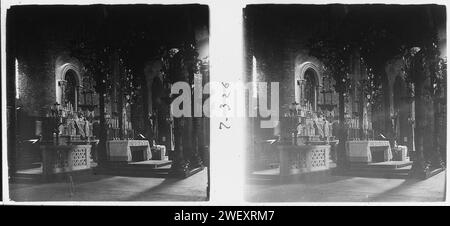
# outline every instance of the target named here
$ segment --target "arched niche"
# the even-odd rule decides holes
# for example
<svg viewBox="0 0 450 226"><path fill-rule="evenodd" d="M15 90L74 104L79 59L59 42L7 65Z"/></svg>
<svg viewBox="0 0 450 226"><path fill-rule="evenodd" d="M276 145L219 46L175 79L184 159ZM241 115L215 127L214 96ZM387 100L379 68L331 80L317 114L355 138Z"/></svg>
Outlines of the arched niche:
<svg viewBox="0 0 450 226"><path fill-rule="evenodd" d="M311 62L305 62L298 65L295 70L295 79L294 83L295 89L295 102L301 104L306 102L304 101L310 101L312 106L313 110L317 110L317 105L319 93L319 88L322 87L323 82L322 80L322 76L320 75L320 71L317 65Z"/></svg>
<svg viewBox="0 0 450 226"><path fill-rule="evenodd" d="M66 63L57 68L56 73L55 79L56 83L56 102L62 105L65 104L63 100L68 100L72 103L74 110L77 110L78 104L79 92L82 87L82 77L79 68L75 65L71 63Z"/></svg>

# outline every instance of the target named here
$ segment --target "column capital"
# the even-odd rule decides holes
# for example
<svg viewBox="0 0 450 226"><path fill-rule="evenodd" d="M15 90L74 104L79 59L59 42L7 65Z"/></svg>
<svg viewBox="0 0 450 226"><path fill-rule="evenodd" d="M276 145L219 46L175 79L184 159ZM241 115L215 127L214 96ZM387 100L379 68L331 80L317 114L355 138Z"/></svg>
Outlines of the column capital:
<svg viewBox="0 0 450 226"><path fill-rule="evenodd" d="M65 80L60 80L59 79L58 84L60 87L65 87L67 85L67 81Z"/></svg>

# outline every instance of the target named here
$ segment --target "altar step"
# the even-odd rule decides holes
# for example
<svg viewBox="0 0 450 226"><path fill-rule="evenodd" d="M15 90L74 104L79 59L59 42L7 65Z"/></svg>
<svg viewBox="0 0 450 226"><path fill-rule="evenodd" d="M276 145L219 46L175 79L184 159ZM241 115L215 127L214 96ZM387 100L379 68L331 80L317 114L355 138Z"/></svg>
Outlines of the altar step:
<svg viewBox="0 0 450 226"><path fill-rule="evenodd" d="M402 168L408 166L410 166L414 163L411 161L387 161L387 162L367 163L350 163L350 167L359 169L360 168L379 169L397 169Z"/></svg>
<svg viewBox="0 0 450 226"><path fill-rule="evenodd" d="M35 162L40 162L41 160L40 152L38 152L34 150L30 151L22 151L16 155L16 169L27 169L36 168L40 166L35 164L37 163Z"/></svg>
<svg viewBox="0 0 450 226"><path fill-rule="evenodd" d="M38 168L42 165L41 164L40 162L36 162L33 158L32 160L22 161L18 162L16 166L16 169L20 170L33 169Z"/></svg>
<svg viewBox="0 0 450 226"><path fill-rule="evenodd" d="M337 171L336 174L344 176L367 177L375 178L398 179L404 179L409 178L410 171L413 163L412 161L388 161L390 162L368 163L351 163L349 169L342 171Z"/></svg>
<svg viewBox="0 0 450 226"><path fill-rule="evenodd" d="M297 169L290 169L290 176L280 177L280 172L279 163L273 163L269 164L270 168L263 169L259 169L251 172L252 173L247 174L246 179L248 183L264 184L281 183L283 184L288 183L305 182L307 183L312 181L315 182L329 178L332 174L333 170L336 166L336 163L330 161L329 165L329 169L307 172L301 172Z"/></svg>
<svg viewBox="0 0 450 226"><path fill-rule="evenodd" d="M10 183L41 183L58 182L62 182L66 181L69 182L70 180L74 181L81 180L86 177L93 174L93 168L68 172L63 172L55 174L49 175L46 178L43 174L41 163L34 163L37 167L33 168L17 170L15 174L10 177ZM96 165L95 163L91 163L94 168Z"/></svg>
<svg viewBox="0 0 450 226"><path fill-rule="evenodd" d="M272 169L259 170L251 173L247 175L246 180L252 183L276 183L280 182L283 183L290 182L288 183L304 181L305 182L331 176L332 169L315 171L309 172L300 172L295 169L291 169L289 176L284 177L280 177L280 173L279 168L270 168Z"/></svg>
<svg viewBox="0 0 450 226"><path fill-rule="evenodd" d="M191 176L197 173L202 171L205 167L203 166L191 169L187 172L181 175L174 175L171 169L172 161L168 160L150 160L148 161L135 162L129 163L125 163L109 162L102 165L94 168L94 174L103 175L119 176L136 177L143 177L166 178L172 178L170 177L179 178L186 178Z"/></svg>
<svg viewBox="0 0 450 226"><path fill-rule="evenodd" d="M118 162L108 162L96 167L94 170L94 174L111 175L121 176L144 177L168 177L171 167L172 161L168 160L147 160L149 161L132 162L128 163Z"/></svg>
<svg viewBox="0 0 450 226"><path fill-rule="evenodd" d="M127 168L131 168L135 169L136 168L154 169L161 168L166 166L170 166L172 163L172 161L168 160L146 160L148 161L130 162L107 162L103 164L104 166L113 167Z"/></svg>

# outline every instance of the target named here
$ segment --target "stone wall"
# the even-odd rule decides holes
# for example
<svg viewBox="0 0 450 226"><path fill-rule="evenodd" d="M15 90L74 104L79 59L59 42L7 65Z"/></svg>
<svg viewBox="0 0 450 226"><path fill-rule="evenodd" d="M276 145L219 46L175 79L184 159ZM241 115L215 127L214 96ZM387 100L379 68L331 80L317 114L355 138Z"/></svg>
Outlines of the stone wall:
<svg viewBox="0 0 450 226"><path fill-rule="evenodd" d="M43 116L43 109L48 107L61 100L56 96L61 94L59 93L57 81L63 79L65 68L69 66L78 74L82 77L83 76L81 63L75 58L69 57L68 50L61 48L61 43L51 42L43 46L42 49L35 51L27 51L27 49L23 49L17 52L16 57L17 61L17 83L18 97L17 102L19 107L20 105L26 113L32 116Z"/></svg>
<svg viewBox="0 0 450 226"><path fill-rule="evenodd" d="M41 109L54 103L56 99L55 93L54 65L50 60L48 56L44 58L37 57L28 59L25 57L18 56L17 59L18 75L16 75L16 82L18 94L19 99L17 100L18 106L22 108L28 114L34 116L39 116Z"/></svg>

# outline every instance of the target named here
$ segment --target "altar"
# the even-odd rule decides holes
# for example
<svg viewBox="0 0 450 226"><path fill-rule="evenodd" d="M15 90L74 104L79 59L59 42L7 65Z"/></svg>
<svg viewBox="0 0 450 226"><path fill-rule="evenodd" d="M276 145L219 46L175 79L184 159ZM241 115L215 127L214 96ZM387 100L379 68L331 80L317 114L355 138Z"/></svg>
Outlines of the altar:
<svg viewBox="0 0 450 226"><path fill-rule="evenodd" d="M131 162L151 160L152 156L151 149L147 140L112 140L107 142L107 156L109 161L116 161Z"/></svg>
<svg viewBox="0 0 450 226"><path fill-rule="evenodd" d="M325 170L329 169L329 161L330 145L277 145L280 157L280 176L288 176L292 174L312 172L316 171Z"/></svg>
<svg viewBox="0 0 450 226"><path fill-rule="evenodd" d="M390 161L393 159L393 155L391 149L389 141L379 140L368 140L364 141L346 141L346 152L349 162L359 162L366 163L381 162Z"/></svg>
<svg viewBox="0 0 450 226"><path fill-rule="evenodd" d="M42 152L43 163L42 170L45 177L53 174L69 172L86 169L90 168L91 161L90 157L91 149L91 145L87 144L81 145L59 145L47 144L39 146Z"/></svg>

